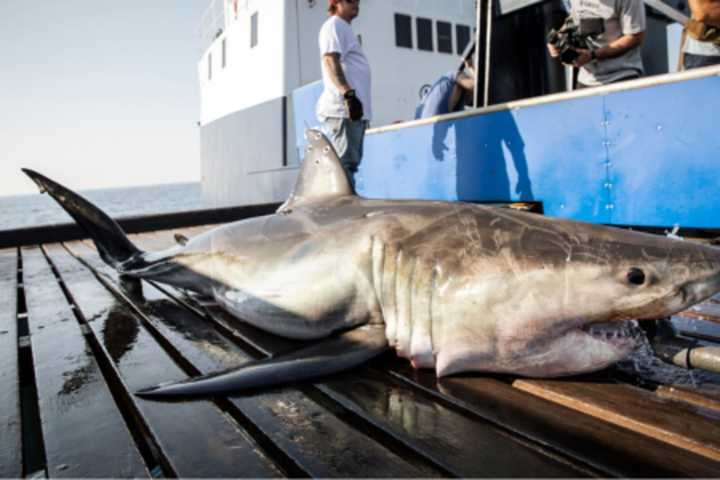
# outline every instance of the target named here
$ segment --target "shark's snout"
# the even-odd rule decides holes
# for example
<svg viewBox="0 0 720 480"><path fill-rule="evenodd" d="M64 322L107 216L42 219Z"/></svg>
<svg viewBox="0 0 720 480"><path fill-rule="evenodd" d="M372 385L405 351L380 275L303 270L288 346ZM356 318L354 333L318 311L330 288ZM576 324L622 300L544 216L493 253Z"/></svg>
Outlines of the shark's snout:
<svg viewBox="0 0 720 480"><path fill-rule="evenodd" d="M681 310L690 307L720 292L720 270L704 278L689 282L679 287L679 298L682 304Z"/></svg>

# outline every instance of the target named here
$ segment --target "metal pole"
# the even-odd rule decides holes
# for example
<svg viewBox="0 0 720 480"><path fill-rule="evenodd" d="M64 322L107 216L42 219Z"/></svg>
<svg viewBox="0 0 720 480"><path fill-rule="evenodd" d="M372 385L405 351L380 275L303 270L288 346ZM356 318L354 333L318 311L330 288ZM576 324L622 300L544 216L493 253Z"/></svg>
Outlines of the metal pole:
<svg viewBox="0 0 720 480"><path fill-rule="evenodd" d="M490 75L491 45L491 41L492 25L493 21L492 14L493 0L487 0L486 27L485 61L484 91L484 107L488 107L489 101Z"/></svg>
<svg viewBox="0 0 720 480"><path fill-rule="evenodd" d="M667 5L659 0L645 0L645 3L649 6L657 10L664 15L670 19L683 25L688 21L688 17L679 11Z"/></svg>
<svg viewBox="0 0 720 480"><path fill-rule="evenodd" d="M476 26L475 39L474 62L474 84L473 107L478 109L479 103L479 72L480 50L480 42L481 34L480 30L481 22L481 0L476 0Z"/></svg>

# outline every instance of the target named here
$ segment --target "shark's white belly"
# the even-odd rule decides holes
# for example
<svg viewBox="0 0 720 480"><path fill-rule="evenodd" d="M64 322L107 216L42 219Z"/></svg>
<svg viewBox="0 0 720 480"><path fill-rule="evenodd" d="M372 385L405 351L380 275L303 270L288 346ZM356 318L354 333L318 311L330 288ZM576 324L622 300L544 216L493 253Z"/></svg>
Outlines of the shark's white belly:
<svg viewBox="0 0 720 480"><path fill-rule="evenodd" d="M297 261L293 263L274 262L270 265L252 269L238 267L221 273L222 285L214 289L215 298L222 307L241 320L261 329L283 337L301 339L322 338L333 332L370 322L379 310L365 272L352 261L339 261L335 257L326 259L312 259Z"/></svg>

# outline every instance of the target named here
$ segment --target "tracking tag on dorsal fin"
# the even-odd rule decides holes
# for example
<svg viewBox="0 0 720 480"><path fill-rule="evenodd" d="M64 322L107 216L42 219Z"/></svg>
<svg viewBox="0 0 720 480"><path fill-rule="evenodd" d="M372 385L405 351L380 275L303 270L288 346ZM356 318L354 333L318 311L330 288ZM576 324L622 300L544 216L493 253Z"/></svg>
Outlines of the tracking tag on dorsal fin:
<svg viewBox="0 0 720 480"><path fill-rule="evenodd" d="M186 236L179 233L175 233L174 238L177 244L184 246L188 243L189 239Z"/></svg>
<svg viewBox="0 0 720 480"><path fill-rule="evenodd" d="M294 208L305 204L344 196L355 195L354 191L337 154L329 140L320 130L308 129L304 132L307 143L305 151L305 157L294 189L284 204L278 209L278 213L286 213Z"/></svg>

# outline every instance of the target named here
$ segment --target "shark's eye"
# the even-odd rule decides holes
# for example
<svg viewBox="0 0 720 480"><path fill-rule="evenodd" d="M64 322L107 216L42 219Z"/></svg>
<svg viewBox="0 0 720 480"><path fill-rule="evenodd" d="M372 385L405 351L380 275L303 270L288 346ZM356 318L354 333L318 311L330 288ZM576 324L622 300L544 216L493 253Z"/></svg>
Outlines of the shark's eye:
<svg viewBox="0 0 720 480"><path fill-rule="evenodd" d="M642 285L645 281L646 277L644 272L639 268L633 267L628 270L626 277L628 282L635 285Z"/></svg>

